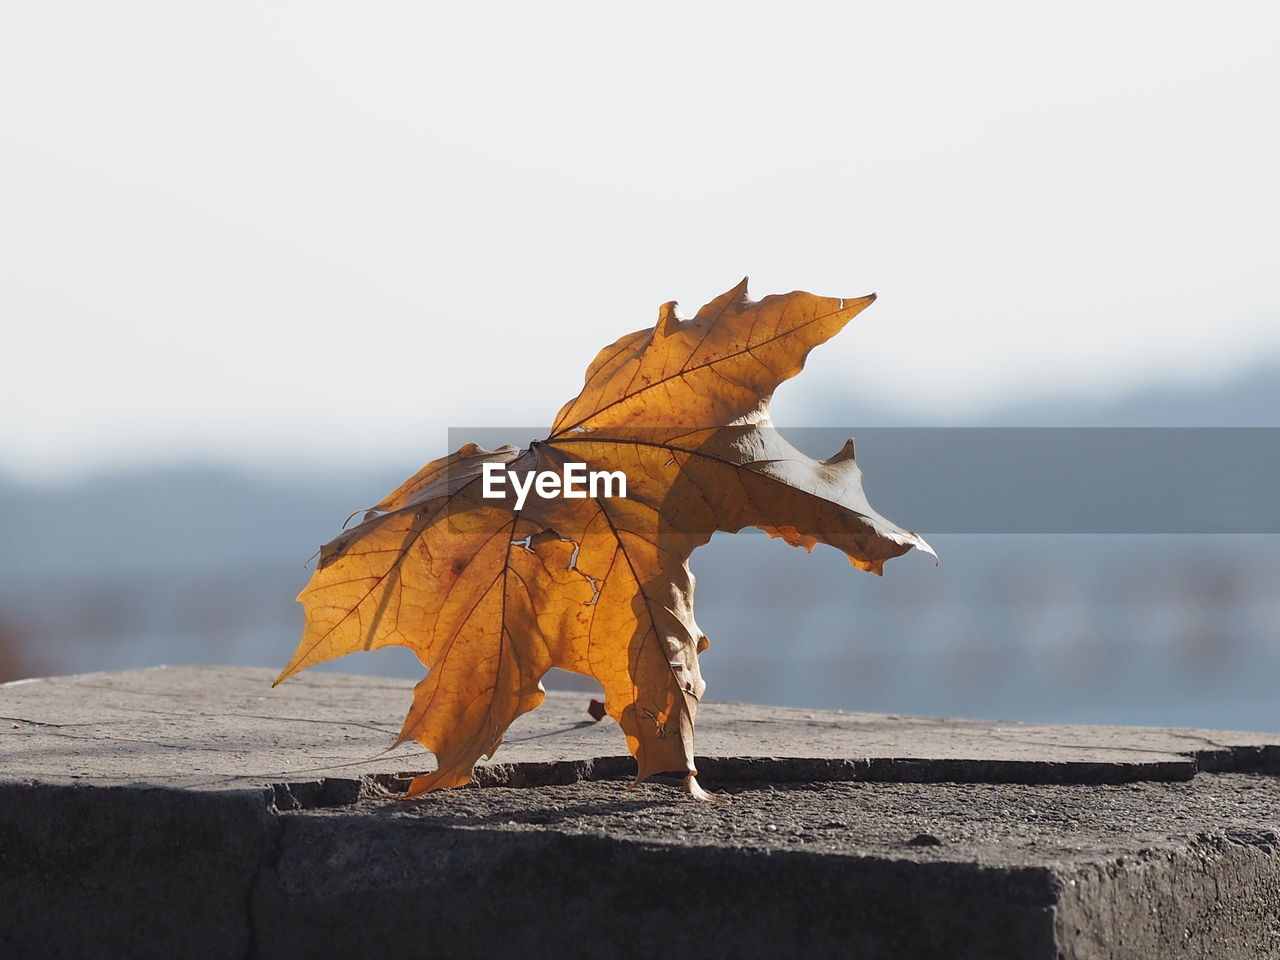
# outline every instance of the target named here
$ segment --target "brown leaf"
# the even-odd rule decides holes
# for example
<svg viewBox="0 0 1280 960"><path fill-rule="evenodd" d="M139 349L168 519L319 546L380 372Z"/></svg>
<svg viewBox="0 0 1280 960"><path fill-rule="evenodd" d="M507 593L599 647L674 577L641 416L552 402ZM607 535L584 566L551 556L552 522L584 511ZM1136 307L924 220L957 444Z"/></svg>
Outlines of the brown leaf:
<svg viewBox="0 0 1280 960"><path fill-rule="evenodd" d="M829 459L816 462L785 442L768 420L768 403L777 385L799 372L810 349L830 338L875 298L833 299L797 292L750 302L744 281L685 321L666 303L654 328L627 335L602 351L590 366L583 391L561 409L548 438L523 451L511 446L489 451L470 444L426 466L374 508L365 521L325 546L312 581L299 596L308 616L303 638L277 684L301 669L351 652L396 644L412 648L427 669L396 743L414 739L437 755L437 770L412 782L408 795L466 783L478 758L492 756L512 720L542 703L541 677L553 666L594 677L605 690L605 708L623 729L641 778L663 771L683 771L694 793L693 733L698 702L705 690L697 658L708 642L694 620L690 553L717 532L757 527L795 546L834 545L861 569L880 574L884 561L927 543L876 514L865 500L851 442ZM622 471L626 496L541 496L530 473L562 472L566 463L584 463L586 471ZM511 471L500 498L484 497L486 463ZM528 490L523 504L513 486Z"/></svg>

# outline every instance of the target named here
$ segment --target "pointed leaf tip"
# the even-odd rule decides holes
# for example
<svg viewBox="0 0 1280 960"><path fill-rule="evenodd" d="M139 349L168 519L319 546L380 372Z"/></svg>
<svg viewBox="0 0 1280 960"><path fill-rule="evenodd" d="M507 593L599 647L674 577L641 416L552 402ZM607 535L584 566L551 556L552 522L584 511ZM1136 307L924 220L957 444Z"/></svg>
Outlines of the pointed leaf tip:
<svg viewBox="0 0 1280 960"><path fill-rule="evenodd" d="M850 437L845 442L839 450L832 456L825 461L828 464L835 464L852 461L856 459L854 438Z"/></svg>
<svg viewBox="0 0 1280 960"><path fill-rule="evenodd" d="M673 300L661 304L658 309L658 318L655 329L663 336L669 336L679 328L683 319L679 312L678 302Z"/></svg>

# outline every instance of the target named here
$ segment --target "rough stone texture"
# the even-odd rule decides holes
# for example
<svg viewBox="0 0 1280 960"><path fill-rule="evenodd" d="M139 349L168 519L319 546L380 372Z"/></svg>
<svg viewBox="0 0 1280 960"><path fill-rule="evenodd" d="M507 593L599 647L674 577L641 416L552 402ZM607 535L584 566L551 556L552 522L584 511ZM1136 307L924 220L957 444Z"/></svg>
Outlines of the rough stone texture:
<svg viewBox="0 0 1280 960"><path fill-rule="evenodd" d="M412 682L308 672L273 690L271 670L216 667L165 668L25 681L0 685L0 723L6 776L50 783L127 783L217 789L428 770L431 756L411 742L387 753L412 700ZM769 707L710 701L698 713L699 766L707 781L866 779L923 782L949 781L1083 783L1189 779L1198 770L1280 770L1280 734L1002 723ZM585 715L589 694L551 693L543 706L514 722L482 782L519 782L626 776L634 770L621 733L611 721L595 723Z"/></svg>
<svg viewBox="0 0 1280 960"><path fill-rule="evenodd" d="M700 770L721 803L698 803L667 782L629 787L630 765L617 726L585 719L586 694L562 694L517 723L478 787L440 793L412 803L386 798L377 787L430 766L413 744L385 753L411 696L408 682L320 674L297 679L272 692L266 670L181 667L0 685L0 957L183 956L288 958L333 955L608 957L691 950L704 957L1069 958L1280 956L1280 737L1265 734L999 724L707 703L699 715Z"/></svg>

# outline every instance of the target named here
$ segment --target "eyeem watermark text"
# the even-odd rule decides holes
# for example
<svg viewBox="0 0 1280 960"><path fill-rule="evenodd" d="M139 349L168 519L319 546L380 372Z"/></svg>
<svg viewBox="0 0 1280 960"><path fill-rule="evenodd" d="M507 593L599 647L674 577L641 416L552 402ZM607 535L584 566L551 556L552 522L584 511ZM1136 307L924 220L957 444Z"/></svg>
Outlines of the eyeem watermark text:
<svg viewBox="0 0 1280 960"><path fill-rule="evenodd" d="M870 501L879 512L928 536L954 534L1280 534L1280 427L938 428L880 428L846 425L781 429L782 436L810 458L829 458L850 437L856 438L858 462L866 473ZM451 428L449 449L471 442L494 449L519 437L547 437L547 426L523 426ZM656 446L667 441L680 429L658 426L651 435L631 434ZM541 464L559 471L559 459ZM628 493L638 494L638 477ZM521 485L532 491L522 474Z"/></svg>
<svg viewBox="0 0 1280 960"><path fill-rule="evenodd" d="M516 494L515 509L521 510L531 489L544 499L560 496L571 499L626 497L626 477L623 471L588 471L585 463L566 462L559 473L553 470L531 471L521 474L507 470L502 463L486 462L482 466L483 476L482 497L492 499L505 499L504 483L509 483Z"/></svg>

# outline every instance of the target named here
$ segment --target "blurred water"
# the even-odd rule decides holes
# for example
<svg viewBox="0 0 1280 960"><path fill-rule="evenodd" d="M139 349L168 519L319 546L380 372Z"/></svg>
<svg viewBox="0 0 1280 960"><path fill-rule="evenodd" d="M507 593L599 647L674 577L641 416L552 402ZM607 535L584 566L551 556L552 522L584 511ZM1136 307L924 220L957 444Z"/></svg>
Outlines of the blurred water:
<svg viewBox="0 0 1280 960"><path fill-rule="evenodd" d="M914 553L887 563L883 579L855 570L836 551L819 546L811 556L756 533L718 536L694 555L698 621L713 643L702 659L710 699L920 714L1049 721L1151 724L1280 730L1280 704L1273 692L1280 658L1280 535L946 535L932 538L944 562ZM10 676L142 667L162 663L232 663L280 668L294 649L303 618L293 597L308 579L307 555L336 532L349 512L375 500L400 478L381 475L311 477L305 485L195 469L126 475L61 488L0 488L0 668ZM420 677L421 669L407 650L384 650L343 659L321 669ZM592 683L557 674L549 684L591 689Z"/></svg>
<svg viewBox="0 0 1280 960"><path fill-rule="evenodd" d="M733 546L718 539L696 555L699 623L713 640L702 661L712 697L875 711L1042 721L1207 726L1280 730L1280 699L1273 694L1280 652L1280 536L956 536L932 538L944 562L936 569L920 555L887 563L883 580L858 573L833 551L819 547L811 558L750 536Z"/></svg>

